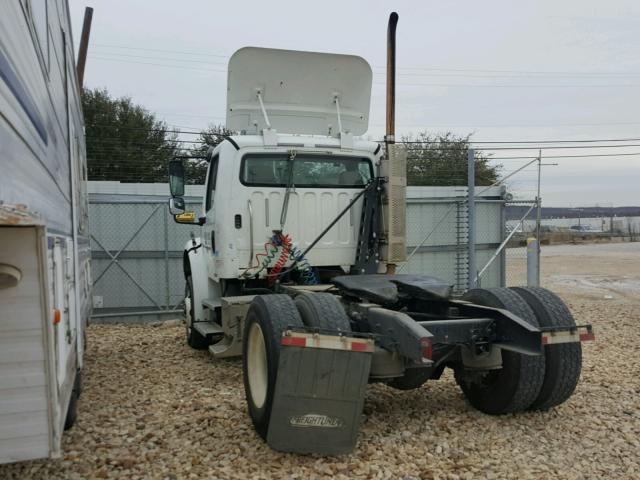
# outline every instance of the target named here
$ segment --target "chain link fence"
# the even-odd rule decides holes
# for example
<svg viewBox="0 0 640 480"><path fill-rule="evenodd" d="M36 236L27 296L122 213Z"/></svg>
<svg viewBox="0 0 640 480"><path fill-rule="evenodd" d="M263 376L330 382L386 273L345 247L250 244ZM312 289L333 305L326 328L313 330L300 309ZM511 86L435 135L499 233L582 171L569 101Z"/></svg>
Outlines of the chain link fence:
<svg viewBox="0 0 640 480"><path fill-rule="evenodd" d="M453 285L455 293L460 294L467 290L472 273L469 269L469 221L467 187L408 187L407 192L407 246L409 258L407 264L401 267L401 273L413 273L429 275L442 279ZM481 188L476 196L476 244L475 249L477 267L489 264L481 278L482 285L489 287L501 286L504 282L503 261L499 254L497 261L489 262L502 240L503 211L503 189L499 187ZM478 275L478 270L472 274Z"/></svg>
<svg viewBox="0 0 640 480"><path fill-rule="evenodd" d="M168 186L163 184L121 184L117 182L89 182L94 322L142 322L174 317L181 314L184 291L184 277L182 271L182 253L192 230L198 235L198 228L176 224L169 214L167 200ZM469 285L469 227L467 187L408 187L407 192L407 248L410 258L407 264L400 266L400 272L422 274L437 277L453 285L456 293L463 293ZM476 196L476 256L478 268L490 261L503 237L504 214L503 187L490 187ZM480 280L483 287L504 285L504 258L501 256L487 267ZM202 186L187 186L185 201L188 209L200 211L203 190Z"/></svg>
<svg viewBox="0 0 640 480"><path fill-rule="evenodd" d="M513 207L518 207L516 212L522 212L518 219L509 220L505 222L505 238L511 236L506 246L505 253L506 270L505 281L506 286L527 286L528 270L527 272L528 252L527 244L530 239L537 239L538 234L537 229L537 204L533 201L520 203L516 202L506 204L506 208Z"/></svg>
<svg viewBox="0 0 640 480"><path fill-rule="evenodd" d="M149 195L149 188L144 185L134 188L131 184L124 189L124 193L103 193L109 190L108 185L93 189L99 192L90 193L90 221L93 289L93 321L97 322L113 320L128 322L136 322L173 317L182 312L182 304L184 296L184 281L182 262L183 249L190 237L190 229L174 223L169 213L166 196ZM187 197L186 201L188 208L199 210L200 202L197 197ZM137 190L143 194L130 193ZM103 184L116 182L98 182Z"/></svg>

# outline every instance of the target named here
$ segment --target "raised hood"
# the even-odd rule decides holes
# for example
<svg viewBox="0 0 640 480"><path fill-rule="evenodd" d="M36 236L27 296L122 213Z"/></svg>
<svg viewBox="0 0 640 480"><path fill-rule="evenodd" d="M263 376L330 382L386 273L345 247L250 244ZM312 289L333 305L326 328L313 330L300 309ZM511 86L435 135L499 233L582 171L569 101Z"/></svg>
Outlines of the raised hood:
<svg viewBox="0 0 640 480"><path fill-rule="evenodd" d="M362 58L357 56L249 47L235 51L229 62L226 125L231 130L257 134L268 127L263 116L258 95L260 93L272 128L281 133L326 135L337 136L339 132L339 125L335 98L338 98L343 131L355 135L363 135L368 129L372 75L371 66Z"/></svg>

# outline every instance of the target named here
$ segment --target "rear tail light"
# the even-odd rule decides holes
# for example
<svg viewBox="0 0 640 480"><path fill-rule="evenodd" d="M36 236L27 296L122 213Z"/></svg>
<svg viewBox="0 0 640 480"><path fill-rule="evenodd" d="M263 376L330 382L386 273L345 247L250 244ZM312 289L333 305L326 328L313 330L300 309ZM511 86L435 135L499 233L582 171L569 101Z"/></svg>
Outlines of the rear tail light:
<svg viewBox="0 0 640 480"><path fill-rule="evenodd" d="M423 360L428 360L429 362L432 358L432 341L430 337L423 337L425 338L421 338L420 343L421 352Z"/></svg>

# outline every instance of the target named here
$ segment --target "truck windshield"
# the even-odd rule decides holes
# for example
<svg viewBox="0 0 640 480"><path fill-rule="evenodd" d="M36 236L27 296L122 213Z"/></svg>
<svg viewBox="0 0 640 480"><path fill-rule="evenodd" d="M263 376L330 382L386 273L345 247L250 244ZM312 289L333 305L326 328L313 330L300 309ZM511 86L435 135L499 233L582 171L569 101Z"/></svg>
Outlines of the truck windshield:
<svg viewBox="0 0 640 480"><path fill-rule="evenodd" d="M371 179L373 175L373 168L370 160L366 158L306 154L298 153L295 157L292 174L294 187L356 188L365 186ZM289 155L285 153L275 153L273 154L247 154L242 158L240 180L244 185L257 186L274 186L285 187L288 179L288 171L287 166Z"/></svg>

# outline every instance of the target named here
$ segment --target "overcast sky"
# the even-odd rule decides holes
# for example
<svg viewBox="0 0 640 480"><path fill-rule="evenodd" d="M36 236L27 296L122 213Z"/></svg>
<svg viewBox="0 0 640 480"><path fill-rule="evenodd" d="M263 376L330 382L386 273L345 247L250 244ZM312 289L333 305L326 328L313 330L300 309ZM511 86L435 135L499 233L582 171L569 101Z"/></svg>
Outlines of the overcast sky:
<svg viewBox="0 0 640 480"><path fill-rule="evenodd" d="M472 133L475 141L512 141L630 139L629 147L543 150L543 156L640 153L640 2L577 0L523 2L501 1L418 2L405 1L239 2L144 0L70 0L74 38L77 49L85 6L95 7L85 79L86 87L106 87L114 96L128 95L169 123L184 130L202 128L211 123L225 123L226 63L232 52L246 45L362 55L373 66L374 76L369 134L376 139L384 134L384 74L387 20L391 3L399 14L398 41L397 134L420 131ZM615 156L548 159L559 166L544 166L542 198L546 206L640 205L640 155ZM513 177L508 184L521 199L534 194L535 170L529 169ZM494 157L532 156L538 153L529 150L495 150ZM501 159L507 173L526 163L524 159Z"/></svg>

